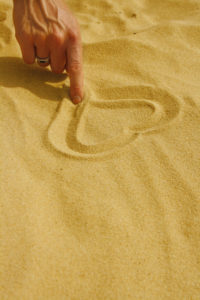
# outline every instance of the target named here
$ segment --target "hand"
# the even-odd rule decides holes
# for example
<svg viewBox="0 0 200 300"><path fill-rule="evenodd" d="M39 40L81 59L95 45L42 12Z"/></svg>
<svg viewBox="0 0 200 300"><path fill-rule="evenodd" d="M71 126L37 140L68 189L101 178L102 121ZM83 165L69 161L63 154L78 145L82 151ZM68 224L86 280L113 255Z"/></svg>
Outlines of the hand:
<svg viewBox="0 0 200 300"><path fill-rule="evenodd" d="M83 81L82 44L79 24L63 0L24 0L14 0L13 16L13 20L15 28L15 35L21 49L24 62L28 64L34 64L36 56L43 58L50 57L50 62L51 70L56 73L61 73L65 70L69 73L70 83L70 97L75 104L79 102L77 97L83 98ZM48 63L44 64L38 64L42 67L45 67L49 65Z"/></svg>

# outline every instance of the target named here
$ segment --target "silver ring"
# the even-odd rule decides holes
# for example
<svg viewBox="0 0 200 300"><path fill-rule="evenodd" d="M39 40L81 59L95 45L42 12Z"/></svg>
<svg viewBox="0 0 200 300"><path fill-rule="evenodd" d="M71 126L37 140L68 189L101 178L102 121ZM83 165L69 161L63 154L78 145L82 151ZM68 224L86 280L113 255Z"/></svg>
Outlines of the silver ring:
<svg viewBox="0 0 200 300"><path fill-rule="evenodd" d="M43 64L48 63L50 62L50 58L49 57L45 58L41 58L36 56L37 62L38 62L42 64L45 63Z"/></svg>

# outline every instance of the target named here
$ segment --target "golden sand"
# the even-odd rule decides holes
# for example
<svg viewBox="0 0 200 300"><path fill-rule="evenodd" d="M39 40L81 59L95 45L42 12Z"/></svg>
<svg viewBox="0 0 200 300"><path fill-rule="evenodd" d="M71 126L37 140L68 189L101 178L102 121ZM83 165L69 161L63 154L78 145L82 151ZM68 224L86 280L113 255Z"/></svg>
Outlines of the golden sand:
<svg viewBox="0 0 200 300"><path fill-rule="evenodd" d="M147 300L154 299L195 300L200 299L200 4L199 0L94 0L66 0L81 25L84 58L85 94L83 102L76 106L72 103L69 96L69 79L66 74L56 75L49 68L43 69L36 64L27 66L22 60L20 48L15 38L12 20L12 0L0 0L0 122L1 156L0 229L1 236L0 253L0 300L15 300Z"/></svg>

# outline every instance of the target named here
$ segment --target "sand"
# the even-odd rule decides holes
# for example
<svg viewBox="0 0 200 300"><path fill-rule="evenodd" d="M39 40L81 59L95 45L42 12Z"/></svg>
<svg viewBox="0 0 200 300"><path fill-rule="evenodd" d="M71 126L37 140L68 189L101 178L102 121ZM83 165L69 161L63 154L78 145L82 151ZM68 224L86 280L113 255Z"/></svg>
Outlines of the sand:
<svg viewBox="0 0 200 300"><path fill-rule="evenodd" d="M84 58L85 94L83 102L77 106L72 103L69 96L69 79L65 73L59 75L51 72L50 68L42 69L37 64L27 65L23 62L20 49L14 35L11 0L0 0L0 127L1 151L0 232L1 236L0 253L1 287L0 300L101 300L200 299L200 97L200 0L143 0L139 1L105 0L66 0L81 25Z"/></svg>

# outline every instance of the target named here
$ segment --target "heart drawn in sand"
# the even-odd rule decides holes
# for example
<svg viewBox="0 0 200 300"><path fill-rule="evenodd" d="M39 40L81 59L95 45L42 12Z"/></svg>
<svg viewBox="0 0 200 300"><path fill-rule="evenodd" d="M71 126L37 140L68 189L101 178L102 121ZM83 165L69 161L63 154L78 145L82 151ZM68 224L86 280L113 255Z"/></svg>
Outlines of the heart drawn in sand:
<svg viewBox="0 0 200 300"><path fill-rule="evenodd" d="M88 92L85 93L84 99L80 104L75 105L68 99L63 99L54 119L52 121L48 129L48 138L53 147L64 154L78 158L92 159L116 153L122 148L128 144L132 143L139 135L159 130L174 122L181 114L183 105L182 100L174 96L168 91L149 85L141 85L137 86L132 86L115 88L119 95L118 99L113 99L109 97L110 99L92 100L96 98Z"/></svg>

